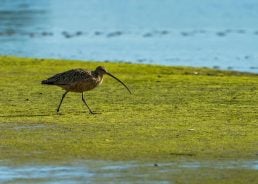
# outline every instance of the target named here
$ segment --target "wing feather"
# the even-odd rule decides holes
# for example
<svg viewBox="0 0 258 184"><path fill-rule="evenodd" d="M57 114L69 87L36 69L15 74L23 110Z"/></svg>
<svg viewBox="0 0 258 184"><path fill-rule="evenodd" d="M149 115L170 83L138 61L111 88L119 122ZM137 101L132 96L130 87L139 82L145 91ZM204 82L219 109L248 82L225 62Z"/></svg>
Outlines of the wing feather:
<svg viewBox="0 0 258 184"><path fill-rule="evenodd" d="M57 74L51 77L44 81L41 81L45 84L62 85L66 85L71 84L77 82L91 80L93 76L91 71L87 71L82 69L73 69L62 73Z"/></svg>

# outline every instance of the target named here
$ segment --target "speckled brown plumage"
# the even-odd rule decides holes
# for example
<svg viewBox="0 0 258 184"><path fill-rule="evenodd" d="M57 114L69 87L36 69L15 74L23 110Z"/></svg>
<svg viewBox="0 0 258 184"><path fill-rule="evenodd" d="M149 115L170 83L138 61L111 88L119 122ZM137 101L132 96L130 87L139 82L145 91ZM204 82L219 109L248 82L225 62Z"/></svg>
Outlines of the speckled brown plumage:
<svg viewBox="0 0 258 184"><path fill-rule="evenodd" d="M73 69L71 70L57 74L51 77L46 80L42 81L42 84L55 85L56 85L62 88L67 91L76 92L80 93L86 91L93 89L102 83L103 78L103 74L99 74L95 71L89 71L81 69Z"/></svg>
<svg viewBox="0 0 258 184"><path fill-rule="evenodd" d="M130 94L131 92L127 86L120 80L107 71L104 67L100 66L98 66L95 71L90 71L82 69L75 69L69 70L65 72L57 74L41 82L42 84L51 85L55 85L60 87L64 89L66 91L65 92L62 97L56 112L59 112L63 100L68 92L73 92L82 93L82 100L89 110L90 114L94 114L86 102L84 98L83 93L84 91L88 91L93 89L102 83L103 79L103 75L106 74L112 77L122 84L127 90L128 90Z"/></svg>

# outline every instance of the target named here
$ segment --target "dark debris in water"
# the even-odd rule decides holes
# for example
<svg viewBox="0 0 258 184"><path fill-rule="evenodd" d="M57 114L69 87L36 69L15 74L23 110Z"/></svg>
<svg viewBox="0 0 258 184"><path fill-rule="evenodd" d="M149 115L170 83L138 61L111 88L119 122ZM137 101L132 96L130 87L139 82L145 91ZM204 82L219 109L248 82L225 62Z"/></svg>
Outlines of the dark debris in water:
<svg viewBox="0 0 258 184"><path fill-rule="evenodd" d="M41 35L44 36L52 36L55 35L51 32L42 32Z"/></svg>
<svg viewBox="0 0 258 184"><path fill-rule="evenodd" d="M256 68L255 66L251 66L250 69L253 70L254 70L258 69L258 65Z"/></svg>
<svg viewBox="0 0 258 184"><path fill-rule="evenodd" d="M226 32L217 32L216 35L222 37L226 36Z"/></svg>
<svg viewBox="0 0 258 184"><path fill-rule="evenodd" d="M27 36L31 38L38 37L47 37L54 36L60 34L66 39L73 38L81 36L92 36L90 35L99 36L105 36L108 38L116 37L126 35L143 37L144 38L157 37L170 35L172 33L171 30L156 30L144 32L126 32L118 30L110 31L112 32L107 32L100 30L94 30L88 33L88 35L85 31L79 30L72 32L65 30L60 33L55 33L47 30L36 32L31 32L21 31L13 29L8 29L0 31L0 37L22 36ZM213 31L203 30L191 30L179 31L179 34L184 37L193 36L197 36L201 34L204 34L213 33ZM248 31L243 29L236 30L228 29L224 29L226 30L222 30L215 32L215 35L220 37L224 37L232 33L244 34ZM253 32L253 34L258 35L258 30L257 30Z"/></svg>
<svg viewBox="0 0 258 184"><path fill-rule="evenodd" d="M220 69L220 67L218 66L213 66L214 69Z"/></svg>
<svg viewBox="0 0 258 184"><path fill-rule="evenodd" d="M117 31L109 33L108 32L107 37L113 37L120 36L124 33L121 31Z"/></svg>
<svg viewBox="0 0 258 184"><path fill-rule="evenodd" d="M152 37L154 35L151 33L147 33L143 34L143 37Z"/></svg>
<svg viewBox="0 0 258 184"><path fill-rule="evenodd" d="M160 32L161 35L165 35L169 34L169 31L165 30L164 30Z"/></svg>
<svg viewBox="0 0 258 184"><path fill-rule="evenodd" d="M240 29L235 31L238 32L236 33L242 34L246 33L246 30Z"/></svg>
<svg viewBox="0 0 258 184"><path fill-rule="evenodd" d="M104 33L100 31L96 31L95 30L94 35L99 36L103 34Z"/></svg>
<svg viewBox="0 0 258 184"><path fill-rule="evenodd" d="M189 32L181 32L181 35L185 37L187 36L191 36L193 35Z"/></svg>
<svg viewBox="0 0 258 184"><path fill-rule="evenodd" d="M83 32L82 31L78 31L74 34L77 36L83 35Z"/></svg>

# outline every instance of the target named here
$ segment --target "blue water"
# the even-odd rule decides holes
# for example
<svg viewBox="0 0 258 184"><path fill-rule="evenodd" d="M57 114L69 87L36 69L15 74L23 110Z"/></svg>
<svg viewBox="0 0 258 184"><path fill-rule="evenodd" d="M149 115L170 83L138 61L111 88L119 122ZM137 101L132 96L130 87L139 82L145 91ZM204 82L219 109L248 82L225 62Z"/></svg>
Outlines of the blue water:
<svg viewBox="0 0 258 184"><path fill-rule="evenodd" d="M253 160L245 161L207 161L183 162L153 163L125 162L87 160L89 161L84 161L60 164L36 164L10 165L4 164L0 165L0 183L17 183L21 184L34 183L57 184L86 183L147 183L159 184L162 183L166 184L173 183L177 183L177 175L183 176L182 172L187 173L192 173L192 175L185 177L184 181L191 184L191 176L194 182L199 177L200 173L206 173L206 178L208 178L212 181L220 181L217 179L225 179L225 177L232 177L232 172L241 170L246 171L258 171L258 162ZM215 172L210 172L210 169L217 171Z"/></svg>
<svg viewBox="0 0 258 184"><path fill-rule="evenodd" d="M80 0L73 1L55 0L18 0L14 1L0 0L0 55L13 55L35 57L92 60L109 60L168 65L204 66L225 69L254 72L258 72L258 23L258 0L244 0L240 1L232 0L183 0L179 1L173 0Z"/></svg>

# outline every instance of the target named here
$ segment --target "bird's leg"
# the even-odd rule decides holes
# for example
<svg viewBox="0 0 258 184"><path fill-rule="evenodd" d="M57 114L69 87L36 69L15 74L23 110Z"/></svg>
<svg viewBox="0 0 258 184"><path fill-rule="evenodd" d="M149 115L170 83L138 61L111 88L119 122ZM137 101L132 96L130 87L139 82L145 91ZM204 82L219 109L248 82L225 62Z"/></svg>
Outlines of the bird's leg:
<svg viewBox="0 0 258 184"><path fill-rule="evenodd" d="M57 112L59 112L59 110L63 101L63 100L68 92L67 90L62 96L61 100L57 109Z"/></svg>
<svg viewBox="0 0 258 184"><path fill-rule="evenodd" d="M82 100L87 107L91 115L92 114L96 114L98 113L94 113L90 108L86 102L86 100L84 98L83 91L82 94Z"/></svg>

